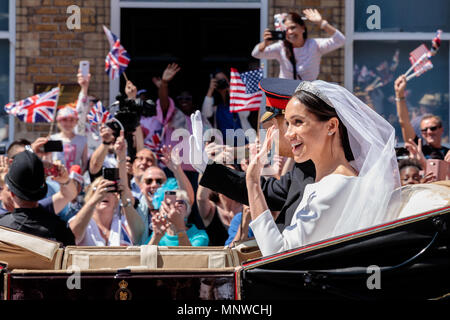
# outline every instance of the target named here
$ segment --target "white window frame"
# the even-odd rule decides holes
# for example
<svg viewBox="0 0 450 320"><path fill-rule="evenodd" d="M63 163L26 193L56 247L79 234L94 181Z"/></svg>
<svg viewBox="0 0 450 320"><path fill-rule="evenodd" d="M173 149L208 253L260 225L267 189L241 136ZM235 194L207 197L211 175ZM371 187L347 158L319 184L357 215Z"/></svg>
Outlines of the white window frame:
<svg viewBox="0 0 450 320"><path fill-rule="evenodd" d="M345 31L346 29L345 58L344 85L349 91L353 92L353 63L354 59L353 52L353 44L355 40L397 40L401 41L405 40L426 41L430 41L435 37L436 33L422 32L354 32L354 18L355 0L345 0ZM443 32L441 35L441 41L450 41L450 32ZM449 70L450 68L450 49L448 58L449 62ZM449 119L450 117L450 101L449 103ZM450 80L449 82L449 93L450 91ZM450 133L450 127L448 128ZM450 76L450 69L449 74Z"/></svg>
<svg viewBox="0 0 450 320"><path fill-rule="evenodd" d="M260 39L262 42L262 32L267 27L268 21L268 0L261 0L258 2L197 2L193 1L179 2L156 2L150 1L146 2L134 1L125 2L118 0L111 0L111 15L110 19L111 23L111 31L120 38L121 8L157 8L190 9L260 9ZM109 79L109 100L111 104L115 100L115 97L119 91L120 87L120 79L118 78L114 80ZM264 67L264 76L267 76L267 71ZM261 60L262 64L266 65L265 60Z"/></svg>
<svg viewBox="0 0 450 320"><path fill-rule="evenodd" d="M8 31L0 31L0 40L9 40L9 86L8 101L15 101L15 55L16 33L16 0L9 0L8 25ZM14 138L14 117L10 115L8 122L9 126L8 137L8 145Z"/></svg>

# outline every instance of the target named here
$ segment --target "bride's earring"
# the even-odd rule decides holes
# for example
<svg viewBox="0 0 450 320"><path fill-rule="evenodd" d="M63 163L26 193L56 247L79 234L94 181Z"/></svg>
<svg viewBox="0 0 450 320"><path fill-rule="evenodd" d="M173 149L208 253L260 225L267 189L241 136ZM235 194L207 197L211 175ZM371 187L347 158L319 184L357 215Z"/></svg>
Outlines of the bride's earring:
<svg viewBox="0 0 450 320"><path fill-rule="evenodd" d="M334 132L328 132L328 134L330 137L333 133Z"/></svg>

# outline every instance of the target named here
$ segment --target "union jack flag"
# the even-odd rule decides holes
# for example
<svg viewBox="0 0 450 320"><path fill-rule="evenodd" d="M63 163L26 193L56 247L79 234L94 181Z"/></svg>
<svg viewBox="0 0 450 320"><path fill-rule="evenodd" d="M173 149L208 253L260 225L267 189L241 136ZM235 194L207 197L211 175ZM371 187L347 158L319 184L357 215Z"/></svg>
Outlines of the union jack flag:
<svg viewBox="0 0 450 320"><path fill-rule="evenodd" d="M119 77L121 73L125 71L130 61L130 57L124 47L120 44L120 39L104 26L103 27L106 35L111 46L111 49L105 59L105 72L112 78L110 79L115 79Z"/></svg>
<svg viewBox="0 0 450 320"><path fill-rule="evenodd" d="M52 90L32 96L20 101L8 103L4 108L7 113L15 116L23 122L29 123L48 122L53 122L54 114L60 92L59 87L52 88Z"/></svg>
<svg viewBox="0 0 450 320"><path fill-rule="evenodd" d="M128 232L127 228L128 224L126 220L124 221L123 222L121 218L119 221L120 227L120 246L132 246L133 244L130 234Z"/></svg>
<svg viewBox="0 0 450 320"><path fill-rule="evenodd" d="M90 110L87 116L87 118L89 122L92 126L95 126L100 125L105 123L112 118L112 115L108 112L104 106L103 106L101 101L98 101Z"/></svg>
<svg viewBox="0 0 450 320"><path fill-rule="evenodd" d="M259 110L262 99L262 92L259 88L258 85L263 76L263 71L260 69L250 71L240 74L235 68L231 68L230 95L230 112L250 111Z"/></svg>

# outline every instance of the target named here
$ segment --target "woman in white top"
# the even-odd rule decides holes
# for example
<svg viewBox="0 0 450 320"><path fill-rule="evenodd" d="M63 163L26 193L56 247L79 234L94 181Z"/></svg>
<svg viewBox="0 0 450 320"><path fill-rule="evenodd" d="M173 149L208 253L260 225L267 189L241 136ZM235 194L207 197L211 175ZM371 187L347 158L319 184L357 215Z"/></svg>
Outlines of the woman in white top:
<svg viewBox="0 0 450 320"><path fill-rule="evenodd" d="M261 150L248 167L246 179L252 218L250 225L263 255L268 255L305 245L394 219L387 207L393 190L400 185L398 170L395 153L394 129L389 123L344 88L322 81L302 81L286 108L285 116L287 128L285 136L291 144L295 162L313 161L316 169L316 182L306 186L303 197L292 219L290 226L280 233L266 204L260 185L260 177L267 151L274 136L274 128L269 129L266 140Z"/></svg>
<svg viewBox="0 0 450 320"><path fill-rule="evenodd" d="M85 198L85 204L77 214L69 220L69 225L75 237L76 244L80 246L127 246L135 244L141 244L145 226L142 218L134 208L134 198L127 184L126 157L126 141L122 130L121 135L116 139L115 150L118 157L120 181L118 182L106 180L102 177L97 178L88 188ZM113 192L114 188L118 187L119 193ZM122 203L119 208L119 198Z"/></svg>
<svg viewBox="0 0 450 320"><path fill-rule="evenodd" d="M264 30L263 41L255 46L252 52L252 56L258 59L276 59L280 64L279 78L307 80L310 81L317 79L320 67L321 56L334 50L344 45L345 41L345 36L321 17L320 13L314 9L305 9L303 12L306 18L312 22L319 25L330 37L328 38L319 38L311 39L307 38L307 28L301 16L294 12L289 12L284 22L286 30L286 39L282 41L278 41L272 44L272 36L269 29Z"/></svg>

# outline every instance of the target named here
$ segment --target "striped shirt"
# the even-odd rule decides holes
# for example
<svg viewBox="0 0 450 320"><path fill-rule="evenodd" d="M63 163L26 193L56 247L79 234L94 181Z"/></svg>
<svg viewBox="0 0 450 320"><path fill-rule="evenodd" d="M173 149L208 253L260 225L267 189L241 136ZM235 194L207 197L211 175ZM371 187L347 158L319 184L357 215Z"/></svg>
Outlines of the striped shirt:
<svg viewBox="0 0 450 320"><path fill-rule="evenodd" d="M307 39L302 47L293 49L296 61L297 75L301 77L302 80L312 81L317 79L320 69L321 56L334 50L345 44L345 36L339 31L337 29L333 36L329 38L321 38ZM252 52L252 57L259 59L276 59L280 64L280 69L279 78L293 79L293 69L292 64L286 56L282 40L275 43L268 46L261 53L259 50L259 44L256 45Z"/></svg>

